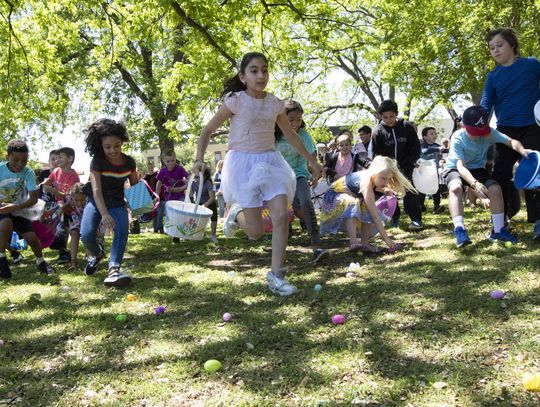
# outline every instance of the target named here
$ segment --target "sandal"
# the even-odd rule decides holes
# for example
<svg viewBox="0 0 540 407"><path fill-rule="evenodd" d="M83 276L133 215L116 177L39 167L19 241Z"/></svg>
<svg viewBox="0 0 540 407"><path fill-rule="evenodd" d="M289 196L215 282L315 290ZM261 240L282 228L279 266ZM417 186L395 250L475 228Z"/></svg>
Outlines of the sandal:
<svg viewBox="0 0 540 407"><path fill-rule="evenodd" d="M384 249L380 247L374 246L370 246L370 248L362 248L362 253L364 256L371 257L376 257L381 255L385 253Z"/></svg>
<svg viewBox="0 0 540 407"><path fill-rule="evenodd" d="M350 244L349 248L349 252L354 253L362 249L362 245L359 243L352 243L354 244Z"/></svg>

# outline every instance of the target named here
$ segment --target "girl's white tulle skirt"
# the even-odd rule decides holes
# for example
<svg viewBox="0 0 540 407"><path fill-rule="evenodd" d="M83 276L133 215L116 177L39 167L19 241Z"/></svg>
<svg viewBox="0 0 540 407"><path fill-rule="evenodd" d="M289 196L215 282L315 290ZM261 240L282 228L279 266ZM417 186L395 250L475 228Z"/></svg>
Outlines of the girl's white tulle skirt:
<svg viewBox="0 0 540 407"><path fill-rule="evenodd" d="M296 176L291 168L278 151L272 151L257 153L250 153L231 150L225 156L222 172L221 188L225 202L229 204L237 203L243 208L254 208L261 207L264 201L268 201L279 195L287 195L289 203L293 201L296 185Z"/></svg>

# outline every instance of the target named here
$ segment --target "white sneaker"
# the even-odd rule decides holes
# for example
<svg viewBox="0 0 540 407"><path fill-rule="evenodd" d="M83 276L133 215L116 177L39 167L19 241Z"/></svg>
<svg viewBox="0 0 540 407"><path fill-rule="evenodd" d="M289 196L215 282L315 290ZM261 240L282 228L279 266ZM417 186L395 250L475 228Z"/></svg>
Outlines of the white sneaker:
<svg viewBox="0 0 540 407"><path fill-rule="evenodd" d="M284 278L280 278L276 276L273 272L268 272L267 276L268 284L269 289L274 293L276 293L282 296L288 296L293 294L297 292L297 288L293 285L287 282Z"/></svg>
<svg viewBox="0 0 540 407"><path fill-rule="evenodd" d="M132 278L128 275L120 272L120 268L116 266L109 267L107 278L104 279L104 284L107 286L122 287L126 287L132 283Z"/></svg>
<svg viewBox="0 0 540 407"><path fill-rule="evenodd" d="M225 236L229 238L234 236L234 235L239 228L239 226L236 220L238 213L243 209L235 202L231 207L225 219L223 226L223 232Z"/></svg>

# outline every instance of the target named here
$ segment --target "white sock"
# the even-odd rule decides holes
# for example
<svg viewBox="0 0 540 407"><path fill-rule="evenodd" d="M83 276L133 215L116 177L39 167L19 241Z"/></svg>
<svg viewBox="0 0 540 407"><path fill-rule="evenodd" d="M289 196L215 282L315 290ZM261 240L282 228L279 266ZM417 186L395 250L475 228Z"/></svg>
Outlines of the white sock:
<svg viewBox="0 0 540 407"><path fill-rule="evenodd" d="M453 223L455 228L460 227L464 228L464 217L462 216L457 216L453 218L452 219Z"/></svg>
<svg viewBox="0 0 540 407"><path fill-rule="evenodd" d="M499 233L500 231L504 226L504 219L505 221L504 213L500 213L496 214L492 214L493 228L495 233Z"/></svg>

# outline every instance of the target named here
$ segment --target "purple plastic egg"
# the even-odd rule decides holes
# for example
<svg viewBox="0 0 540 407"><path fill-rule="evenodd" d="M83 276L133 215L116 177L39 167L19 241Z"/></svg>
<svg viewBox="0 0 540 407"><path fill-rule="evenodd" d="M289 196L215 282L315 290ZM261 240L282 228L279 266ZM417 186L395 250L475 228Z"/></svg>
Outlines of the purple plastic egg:
<svg viewBox="0 0 540 407"><path fill-rule="evenodd" d="M223 321L225 322L229 322L231 321L233 317L231 316L233 315L227 312L223 314Z"/></svg>
<svg viewBox="0 0 540 407"><path fill-rule="evenodd" d="M332 323L335 325L340 325L345 323L345 316L340 314L335 314L331 319Z"/></svg>
<svg viewBox="0 0 540 407"><path fill-rule="evenodd" d="M163 306L159 306L155 308L155 314L158 315L164 313L166 309L167 308Z"/></svg>
<svg viewBox="0 0 540 407"><path fill-rule="evenodd" d="M491 291L490 295L492 299L499 300L505 297L505 292L502 290L495 290Z"/></svg>

